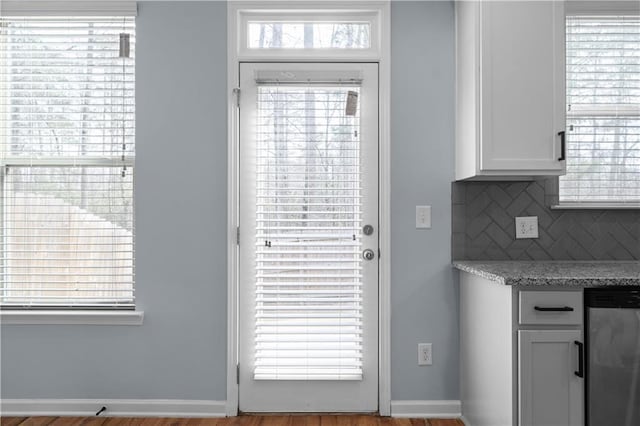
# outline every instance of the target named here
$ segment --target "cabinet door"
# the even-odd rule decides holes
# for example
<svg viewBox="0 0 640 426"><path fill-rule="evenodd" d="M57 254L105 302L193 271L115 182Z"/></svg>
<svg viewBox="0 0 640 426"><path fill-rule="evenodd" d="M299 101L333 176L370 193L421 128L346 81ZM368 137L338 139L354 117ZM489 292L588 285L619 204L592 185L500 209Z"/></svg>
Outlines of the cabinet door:
<svg viewBox="0 0 640 426"><path fill-rule="evenodd" d="M584 408L583 396L584 380L574 373L579 370L579 351L575 341L581 341L581 330L518 331L519 345L519 426L583 426Z"/></svg>
<svg viewBox="0 0 640 426"><path fill-rule="evenodd" d="M558 133L565 128L565 40L564 5L562 1L490 1L481 3L481 37L482 41L481 66L481 151L479 167L481 171L504 171L508 174L524 174L528 171L548 171L550 175L563 174L566 161L560 161L561 145Z"/></svg>

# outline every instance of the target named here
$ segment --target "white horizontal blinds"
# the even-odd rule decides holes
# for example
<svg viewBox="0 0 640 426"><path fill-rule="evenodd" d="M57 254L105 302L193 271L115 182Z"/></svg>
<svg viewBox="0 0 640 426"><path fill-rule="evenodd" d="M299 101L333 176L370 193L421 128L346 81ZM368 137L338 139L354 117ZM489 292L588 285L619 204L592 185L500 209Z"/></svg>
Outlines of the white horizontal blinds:
<svg viewBox="0 0 640 426"><path fill-rule="evenodd" d="M134 303L134 250L133 183L135 143L135 23L132 17L12 17L1 19L0 55L3 59L0 69L3 92L0 101L0 158L2 177L2 268L0 297L3 307L113 307L132 308ZM120 33L128 34L130 39L130 57L120 57Z"/></svg>
<svg viewBox="0 0 640 426"><path fill-rule="evenodd" d="M362 329L361 204L361 171L358 107L353 115L346 115L346 98L360 92L356 85L266 84L258 87L258 118L256 132L256 194L257 200L255 342L255 380L358 380L362 378Z"/></svg>
<svg viewBox="0 0 640 426"><path fill-rule="evenodd" d="M133 305L133 278L133 179L130 172L123 178L119 167L10 167L5 175L4 220L4 274L3 303L8 306L41 305L101 306L106 304Z"/></svg>
<svg viewBox="0 0 640 426"><path fill-rule="evenodd" d="M0 123L0 137L4 144L3 150L5 158L87 158L115 159L133 156L134 148L135 31L133 18L55 18L1 18L5 34L0 43L0 54L4 59L0 77L5 83L6 91L1 100L6 112ZM119 58L119 33L130 34L130 58Z"/></svg>
<svg viewBox="0 0 640 426"><path fill-rule="evenodd" d="M560 178L560 202L639 203L640 197L640 16L608 17L604 16L592 17L575 16L567 18L567 175Z"/></svg>
<svg viewBox="0 0 640 426"><path fill-rule="evenodd" d="M371 22L325 22L281 21L265 21L249 21L247 25L248 37L248 48L253 49L349 49L367 49L371 47Z"/></svg>

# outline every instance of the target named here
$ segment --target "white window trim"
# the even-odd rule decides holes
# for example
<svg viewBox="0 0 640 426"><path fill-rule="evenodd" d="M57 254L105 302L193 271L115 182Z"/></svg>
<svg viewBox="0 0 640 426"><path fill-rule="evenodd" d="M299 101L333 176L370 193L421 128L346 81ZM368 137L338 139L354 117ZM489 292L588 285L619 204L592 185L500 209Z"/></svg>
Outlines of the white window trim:
<svg viewBox="0 0 640 426"><path fill-rule="evenodd" d="M67 310L62 309L58 310L0 310L0 325L125 325L136 326L143 325L144 311L132 310Z"/></svg>
<svg viewBox="0 0 640 426"><path fill-rule="evenodd" d="M256 1L230 0L227 7L227 29L228 33L227 58L228 151L227 242L228 299L227 304L227 387L226 416L238 415L238 394L237 373L238 351L238 251L236 242L239 212L238 181L239 142L237 137L238 119L237 101L234 92L239 84L239 63L245 61L278 62L335 62L341 60L347 62L379 62L379 197L380 249L381 253L379 264L379 415L391 416L390 312L391 252L390 227L390 139L390 0L354 1ZM264 12L270 9L291 10L315 12L322 11L334 11L337 18L341 12L367 14L376 13L378 25L376 41L372 38L372 44L377 43L375 56L369 52L367 56L358 56L358 49L351 49L346 53L335 53L334 49L317 49L311 53L301 53L301 49L282 49L278 51L271 50L257 55L239 51L239 34L242 29L240 16L244 13Z"/></svg>
<svg viewBox="0 0 640 426"><path fill-rule="evenodd" d="M57 0L3 0L0 3L0 14L7 17L12 16L136 16L137 12L137 2L134 0L93 0L89 1Z"/></svg>
<svg viewBox="0 0 640 426"><path fill-rule="evenodd" d="M584 0L568 0L566 3L566 16L587 15L591 16L606 15L638 15L640 12L640 3L636 0L608 0L604 1Z"/></svg>
<svg viewBox="0 0 640 426"><path fill-rule="evenodd" d="M626 0L601 2L597 1L573 0L568 0L566 7L566 17L577 16L606 16L611 15L626 16L631 15L636 16L640 15L640 3L636 0ZM559 202L549 207L553 210L596 210L600 209L613 210L640 210L640 203L628 202L574 202ZM556 182L559 194L559 178ZM567 115L575 114L575 112L568 112ZM617 111L610 111L615 114Z"/></svg>
<svg viewBox="0 0 640 426"><path fill-rule="evenodd" d="M634 203L611 203L593 202L589 203L585 202L564 202L556 205L549 206L553 210L622 210L640 210L640 204Z"/></svg>

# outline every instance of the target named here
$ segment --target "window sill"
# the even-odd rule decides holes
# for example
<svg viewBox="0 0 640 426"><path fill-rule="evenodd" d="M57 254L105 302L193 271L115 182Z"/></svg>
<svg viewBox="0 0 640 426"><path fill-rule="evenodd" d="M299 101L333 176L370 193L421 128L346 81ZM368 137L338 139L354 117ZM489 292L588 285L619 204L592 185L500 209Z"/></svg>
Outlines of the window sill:
<svg viewBox="0 0 640 426"><path fill-rule="evenodd" d="M144 315L144 311L129 310L125 311L109 310L16 310L0 310L0 324L5 325L126 325L133 326L142 325Z"/></svg>
<svg viewBox="0 0 640 426"><path fill-rule="evenodd" d="M595 209L604 210L640 210L640 204L630 203L624 204L626 203L559 203L561 204L549 206L553 210L591 210Z"/></svg>

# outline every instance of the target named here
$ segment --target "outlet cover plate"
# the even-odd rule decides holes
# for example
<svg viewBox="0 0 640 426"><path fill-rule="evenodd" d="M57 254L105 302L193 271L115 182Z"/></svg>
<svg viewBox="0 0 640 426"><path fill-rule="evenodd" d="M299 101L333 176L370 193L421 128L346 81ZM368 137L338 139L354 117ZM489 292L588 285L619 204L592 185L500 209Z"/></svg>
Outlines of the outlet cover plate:
<svg viewBox="0 0 640 426"><path fill-rule="evenodd" d="M432 354L432 343L418 343L418 365L421 366L432 365L433 361Z"/></svg>
<svg viewBox="0 0 640 426"><path fill-rule="evenodd" d="M538 216L531 216L527 217L515 217L516 239L526 239L537 238L539 237L538 226Z"/></svg>

